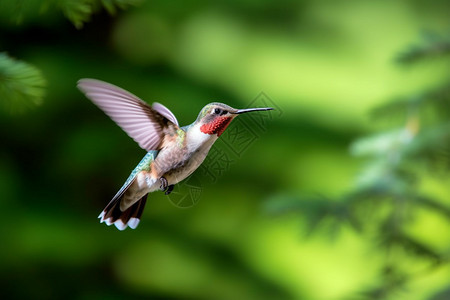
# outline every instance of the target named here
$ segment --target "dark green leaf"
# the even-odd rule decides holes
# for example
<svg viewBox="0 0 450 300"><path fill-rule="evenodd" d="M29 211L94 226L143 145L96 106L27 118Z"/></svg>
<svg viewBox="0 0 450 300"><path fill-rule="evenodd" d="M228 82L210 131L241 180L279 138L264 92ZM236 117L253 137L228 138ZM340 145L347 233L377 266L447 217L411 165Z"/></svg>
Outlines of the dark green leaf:
<svg viewBox="0 0 450 300"><path fill-rule="evenodd" d="M11 113L15 113L23 111L31 107L41 104L45 93L45 88L46 82L39 69L24 62L11 58L5 53L0 53L0 95L1 107L5 110Z"/></svg>

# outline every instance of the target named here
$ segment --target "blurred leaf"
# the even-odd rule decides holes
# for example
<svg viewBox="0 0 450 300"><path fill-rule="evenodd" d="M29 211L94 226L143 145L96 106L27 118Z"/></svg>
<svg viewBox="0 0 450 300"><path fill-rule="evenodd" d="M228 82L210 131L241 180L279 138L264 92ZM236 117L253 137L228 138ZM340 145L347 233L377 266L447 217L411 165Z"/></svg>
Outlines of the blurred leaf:
<svg viewBox="0 0 450 300"><path fill-rule="evenodd" d="M354 156L378 156L380 155L385 156L387 152L391 152L399 150L403 146L411 141L411 132L410 131L403 129L397 130L372 136L361 138L351 144L350 151Z"/></svg>
<svg viewBox="0 0 450 300"><path fill-rule="evenodd" d="M88 0L58 0L58 5L67 19L69 19L74 25L78 29L82 27L84 23L88 22L93 11L93 7L92 2L94 1Z"/></svg>
<svg viewBox="0 0 450 300"><path fill-rule="evenodd" d="M448 173L450 170L450 123L443 123L441 124L437 124L420 132L405 151L405 155L416 161L422 161L436 174L438 170L444 173Z"/></svg>
<svg viewBox="0 0 450 300"><path fill-rule="evenodd" d="M393 99L387 103L372 110L370 114L372 118L377 119L389 117L394 117L403 120L398 116L404 116L411 115L411 112L417 113L424 110L429 107L439 114L446 116L450 115L448 108L450 105L450 82L446 82L423 92Z"/></svg>
<svg viewBox="0 0 450 300"><path fill-rule="evenodd" d="M9 18L13 23L18 24L22 23L24 19L28 18L31 15L35 14L43 9L42 1L36 0L28 0L26 1L1 1L0 10L0 16L5 18Z"/></svg>
<svg viewBox="0 0 450 300"><path fill-rule="evenodd" d="M430 247L419 241L407 235L401 231L400 227L402 224L398 220L396 225L393 225L392 220L388 220L382 227L380 238L380 246L388 249L392 247L399 247L409 253L413 255L431 260L434 263L438 264L443 260L441 255L435 251Z"/></svg>
<svg viewBox="0 0 450 300"><path fill-rule="evenodd" d="M440 35L434 32L430 31L425 31L422 36L422 44L411 45L408 49L404 51L396 57L396 61L401 64L408 64L417 62L426 59L450 54L450 34L444 35Z"/></svg>
<svg viewBox="0 0 450 300"><path fill-rule="evenodd" d="M420 205L433 210L437 213L441 214L450 220L450 207L448 207L444 204L437 201L424 196L416 196L414 200Z"/></svg>
<svg viewBox="0 0 450 300"><path fill-rule="evenodd" d="M351 155L368 157L369 161L358 176L354 189L335 200L324 197L281 196L271 199L271 212L278 213L295 212L305 219L308 233L316 232L319 227L324 227L335 235L346 221L355 229L375 237L374 248L386 251L386 259L391 260L390 255L402 254L394 259L407 258L414 261L432 263L431 268L447 263L446 255L428 245L423 241L406 234L405 229L414 221L419 210L430 209L434 215L441 214L450 220L450 208L430 196L420 194L420 182L428 165L441 164L446 170L450 170L450 125L448 121L450 114L450 84L448 83L395 100L374 110L371 114L375 117L394 117L405 124L399 128L360 138L350 145ZM359 294L364 299L396 299L398 294L417 274L401 271L399 266L392 265L385 268L377 285ZM400 62L405 63L450 53L450 39L431 34L426 39L423 46L413 48L399 58Z"/></svg>
<svg viewBox="0 0 450 300"><path fill-rule="evenodd" d="M92 15L103 8L108 11L109 14L114 15L118 9L125 9L131 6L135 6L142 2L142 0L42 0L29 0L25 1L3 1L8 3L2 3L2 10L8 12L2 14L10 18L16 23L20 23L26 19L46 12L50 9L55 8L61 10L65 17L78 29L82 28L84 24L90 20Z"/></svg>
<svg viewBox="0 0 450 300"><path fill-rule="evenodd" d="M100 1L103 7L107 10L109 14L113 15L117 12L117 8L123 10L129 7L130 6L135 6L144 1L142 0L102 0Z"/></svg>
<svg viewBox="0 0 450 300"><path fill-rule="evenodd" d="M397 120L401 116L407 115L406 114L409 106L419 101L417 97L412 99L408 98L407 99L403 98L396 98L383 105L379 106L375 108L370 111L370 117L375 120L383 118L389 118L391 117Z"/></svg>
<svg viewBox="0 0 450 300"><path fill-rule="evenodd" d="M0 96L1 106L7 111L11 113L15 113L23 111L28 108L41 104L45 93L45 88L46 82L40 70L24 62L16 60L10 57L5 53L0 53Z"/></svg>
<svg viewBox="0 0 450 300"><path fill-rule="evenodd" d="M102 7L107 10L109 14L114 15L117 11L117 9L125 9L131 6L134 6L142 2L141 0L55 0L58 1L58 5L63 12L66 17L79 29L83 27L84 23L88 22L93 14L99 11Z"/></svg>
<svg viewBox="0 0 450 300"><path fill-rule="evenodd" d="M393 266L386 266L383 270L380 275L380 283L375 287L370 288L365 290L360 293L362 299L366 299L375 300L397 299L397 295L400 291L405 290L405 286L408 280L407 274L400 272Z"/></svg>
<svg viewBox="0 0 450 300"><path fill-rule="evenodd" d="M404 235L399 239L397 240L397 244L400 245L406 250L412 254L426 258L431 260L435 263L439 264L442 260L441 255L435 251L430 247L411 237Z"/></svg>

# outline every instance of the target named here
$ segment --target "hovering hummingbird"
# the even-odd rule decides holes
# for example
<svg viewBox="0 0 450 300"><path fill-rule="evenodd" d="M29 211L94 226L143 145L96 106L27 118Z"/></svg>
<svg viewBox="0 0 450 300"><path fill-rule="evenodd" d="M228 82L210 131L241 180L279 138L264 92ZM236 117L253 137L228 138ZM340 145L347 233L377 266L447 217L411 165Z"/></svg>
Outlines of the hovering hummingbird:
<svg viewBox="0 0 450 300"><path fill-rule="evenodd" d="M77 85L80 90L113 120L132 138L138 143L140 147L148 152L137 166L131 173L122 187L99 215L100 222L105 222L108 226L114 224L120 231L128 227L135 229L138 225L149 193L158 190L164 191L166 195L170 194L176 184L189 176L201 165L215 141L224 131L233 119L240 114L255 111L265 111L270 110L274 108L261 108L235 109L225 104L219 103L209 103L200 112L195 122L190 125L180 127L176 118L172 112L160 103L155 103L151 106L136 96L114 85L96 79L80 79Z"/></svg>

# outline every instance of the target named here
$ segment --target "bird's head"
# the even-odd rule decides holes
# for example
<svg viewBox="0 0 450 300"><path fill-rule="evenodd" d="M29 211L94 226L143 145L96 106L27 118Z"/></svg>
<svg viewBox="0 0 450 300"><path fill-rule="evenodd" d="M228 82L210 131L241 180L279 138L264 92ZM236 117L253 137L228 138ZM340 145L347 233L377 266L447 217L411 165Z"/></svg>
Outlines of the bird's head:
<svg viewBox="0 0 450 300"><path fill-rule="evenodd" d="M234 118L241 114L249 112L258 111L262 111L273 110L273 108L259 108L237 109L231 107L225 104L215 102L207 105L201 110L196 121L200 126L201 132L211 135L215 135L220 136L225 130Z"/></svg>

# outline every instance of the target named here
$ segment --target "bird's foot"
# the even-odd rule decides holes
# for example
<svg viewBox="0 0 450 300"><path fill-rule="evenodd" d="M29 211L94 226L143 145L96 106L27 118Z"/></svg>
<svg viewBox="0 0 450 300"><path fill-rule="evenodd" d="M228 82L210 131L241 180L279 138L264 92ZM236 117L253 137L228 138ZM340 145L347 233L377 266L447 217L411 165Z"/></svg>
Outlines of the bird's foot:
<svg viewBox="0 0 450 300"><path fill-rule="evenodd" d="M165 191L165 195L169 195L173 190L174 189L174 185L169 185Z"/></svg>
<svg viewBox="0 0 450 300"><path fill-rule="evenodd" d="M161 183L160 188L161 191L166 191L168 188L168 182L166 178L164 177L162 177L159 179Z"/></svg>

